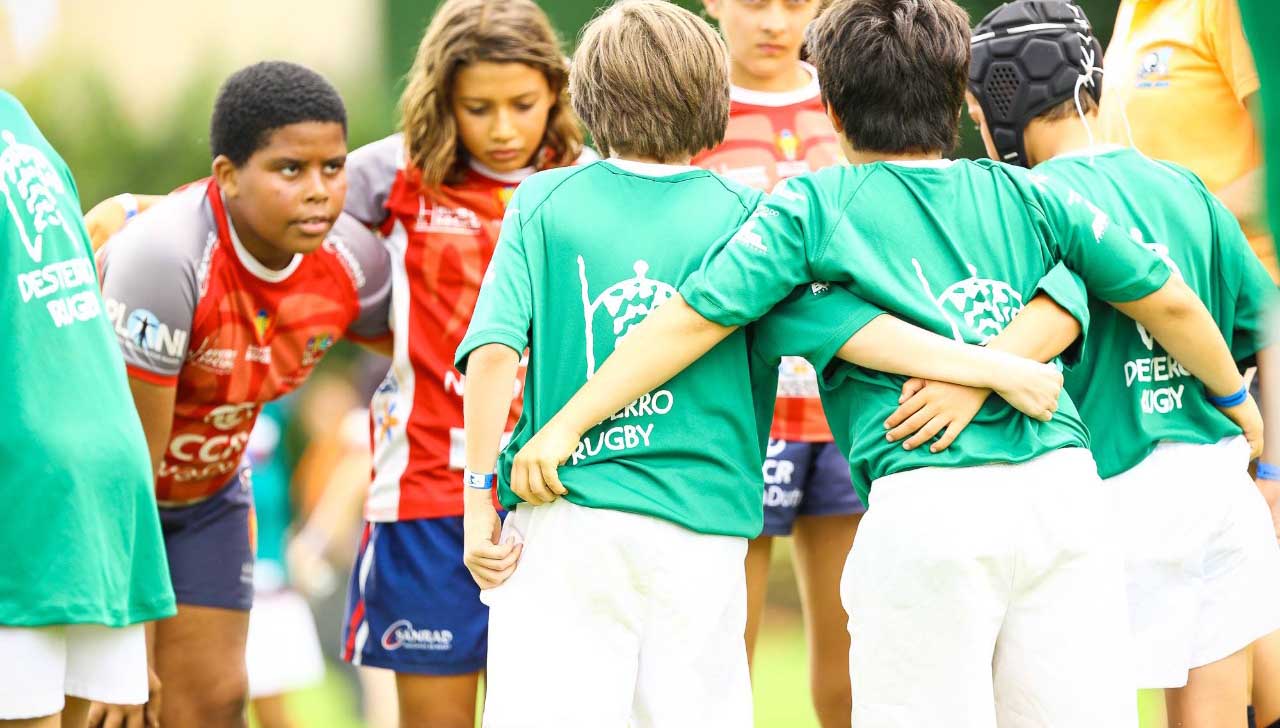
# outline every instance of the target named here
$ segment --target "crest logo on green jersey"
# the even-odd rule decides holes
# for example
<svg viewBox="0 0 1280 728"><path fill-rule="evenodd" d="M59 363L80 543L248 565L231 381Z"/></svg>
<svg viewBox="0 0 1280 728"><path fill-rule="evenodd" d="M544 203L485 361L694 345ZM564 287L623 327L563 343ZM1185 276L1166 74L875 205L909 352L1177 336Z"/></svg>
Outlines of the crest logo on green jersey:
<svg viewBox="0 0 1280 728"><path fill-rule="evenodd" d="M600 346L599 360L606 358L625 337L631 328L676 294L676 289L667 283L647 277L649 265L645 260L636 260L633 266L635 276L610 285L597 298L591 299L584 258L578 255L578 260L585 323L586 375L588 379L594 375L597 362L596 346ZM595 332L597 317L608 317L599 322L607 326L612 339L597 342Z"/></svg>
<svg viewBox="0 0 1280 728"><path fill-rule="evenodd" d="M35 263L42 261L44 234L51 228L65 228L65 223L59 209L57 195L67 195L64 183L46 156L36 147L18 142L12 132L6 129L0 132L3 149L0 153L0 192L4 195L9 214L15 221L17 229L28 254Z"/></svg>
<svg viewBox="0 0 1280 728"><path fill-rule="evenodd" d="M984 343L999 334L1021 309L1024 305L1021 294L1005 281L979 277L975 265L966 265L972 276L951 284L940 293L935 295L919 261L913 257L912 262L924 291L933 302L951 328L954 340L962 343L966 341L961 331L961 322L969 330L976 333L980 339L979 343Z"/></svg>

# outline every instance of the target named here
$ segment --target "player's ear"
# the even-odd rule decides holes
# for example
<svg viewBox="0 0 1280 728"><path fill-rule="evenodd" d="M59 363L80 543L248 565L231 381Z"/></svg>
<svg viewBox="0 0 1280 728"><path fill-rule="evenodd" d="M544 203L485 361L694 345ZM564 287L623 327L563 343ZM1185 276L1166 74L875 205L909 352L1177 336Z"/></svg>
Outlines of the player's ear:
<svg viewBox="0 0 1280 728"><path fill-rule="evenodd" d="M233 198L238 195L238 170L235 164L225 155L218 155L212 162L212 175L221 190L229 197Z"/></svg>
<svg viewBox="0 0 1280 728"><path fill-rule="evenodd" d="M714 19L719 20L720 10L722 0L703 0L704 9L707 15Z"/></svg>
<svg viewBox="0 0 1280 728"><path fill-rule="evenodd" d="M823 100L823 107L828 118L837 134L843 135L844 131L842 123L838 116L834 111L829 102Z"/></svg>

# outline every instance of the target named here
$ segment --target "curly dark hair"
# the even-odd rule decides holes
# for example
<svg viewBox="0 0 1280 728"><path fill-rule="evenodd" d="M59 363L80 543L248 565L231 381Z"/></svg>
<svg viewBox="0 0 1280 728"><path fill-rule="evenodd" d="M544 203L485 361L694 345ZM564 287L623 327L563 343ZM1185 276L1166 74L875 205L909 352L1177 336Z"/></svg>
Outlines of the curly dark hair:
<svg viewBox="0 0 1280 728"><path fill-rule="evenodd" d="M341 123L345 134L347 127L346 111L341 96L327 80L311 69L293 63L278 61L265 61L251 65L232 74L221 86L214 104L210 128L210 149L213 157L226 156L237 168L268 143L271 132L290 124L312 121Z"/></svg>

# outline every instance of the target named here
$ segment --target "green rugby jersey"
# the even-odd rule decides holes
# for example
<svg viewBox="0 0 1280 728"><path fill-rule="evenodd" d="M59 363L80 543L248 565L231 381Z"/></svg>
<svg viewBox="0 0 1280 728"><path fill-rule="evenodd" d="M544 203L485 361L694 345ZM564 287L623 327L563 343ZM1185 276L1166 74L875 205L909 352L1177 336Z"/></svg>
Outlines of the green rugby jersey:
<svg viewBox="0 0 1280 728"><path fill-rule="evenodd" d="M680 291L700 314L720 324L737 325L757 319L802 281L837 282L861 299L924 328L962 342L982 344L998 333L1036 292L1039 281L1063 260L1102 298L1119 301L1138 299L1159 289L1171 273L1154 253L1134 244L1096 208L1041 176L991 161L939 161L935 163L882 163L832 168L788 180L764 201L736 234L723 240ZM1053 421L1044 424L1023 416L999 399L991 398L963 435L946 451L933 455L925 447L910 451L885 440L883 422L896 407L904 378L839 363L824 375L823 403L838 443L848 453L855 484L865 499L873 480L900 471L927 466L957 467L1029 460L1057 448L1088 446L1088 433L1065 393Z"/></svg>
<svg viewBox="0 0 1280 728"><path fill-rule="evenodd" d="M1106 212L1135 245L1156 251L1203 301L1238 360L1249 359L1262 345L1265 312L1277 290L1251 249L1235 219L1189 170L1172 164L1154 161L1129 148L1110 147L1059 157L1037 166L1034 171L1048 176L1063 187L1087 195L1091 202ZM1066 374L1066 386L1092 436L1091 447L1102 478L1112 477L1134 467L1162 441L1209 443L1240 433L1240 429L1206 399L1203 385L1175 360L1141 326L1097 298L1090 297L1092 328L1079 365Z"/></svg>
<svg viewBox="0 0 1280 728"><path fill-rule="evenodd" d="M500 501L509 509L520 503L508 485L513 456L581 387L634 325L671 297L717 241L736 230L754 210L761 194L703 170L609 160L536 174L521 184L509 205L498 244L467 333L458 350L457 364L464 371L467 355L481 345L499 343L529 355L522 413L498 465ZM570 501L579 505L651 515L702 533L754 537L761 532L763 487L761 468L776 390L778 361L783 353L829 359L851 334L881 311L862 303L840 322L797 319L787 323L788 336L759 341L752 328L738 330L670 381L643 396L586 433L560 473ZM781 320L788 315L784 306L775 315Z"/></svg>
<svg viewBox="0 0 1280 728"><path fill-rule="evenodd" d="M114 331L102 313L103 303L74 180L65 164L14 97L0 91L0 236L4 240L0 263L6 294L0 298L12 345L0 348L0 369L7 373L7 383L0 391L0 409L6 413L0 428L0 492L7 514L0 538L6 564L0 571L0 625L17 626L94 623L115 627L172 615L175 610L154 495L149 452L128 386Z"/></svg>

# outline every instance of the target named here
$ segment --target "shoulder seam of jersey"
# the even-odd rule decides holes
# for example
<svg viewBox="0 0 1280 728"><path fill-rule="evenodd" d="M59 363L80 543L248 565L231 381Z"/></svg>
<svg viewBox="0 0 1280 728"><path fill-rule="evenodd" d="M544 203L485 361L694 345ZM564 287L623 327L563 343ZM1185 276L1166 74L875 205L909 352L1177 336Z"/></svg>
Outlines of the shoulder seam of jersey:
<svg viewBox="0 0 1280 728"><path fill-rule="evenodd" d="M873 169L869 172L863 171L863 178L856 186L849 195L847 200L840 207L840 212L842 216L846 213L861 189L876 172L880 171L879 167ZM810 266L822 257L837 229L838 225L832 224L820 243L818 248L813 252L813 261L810 261Z"/></svg>

